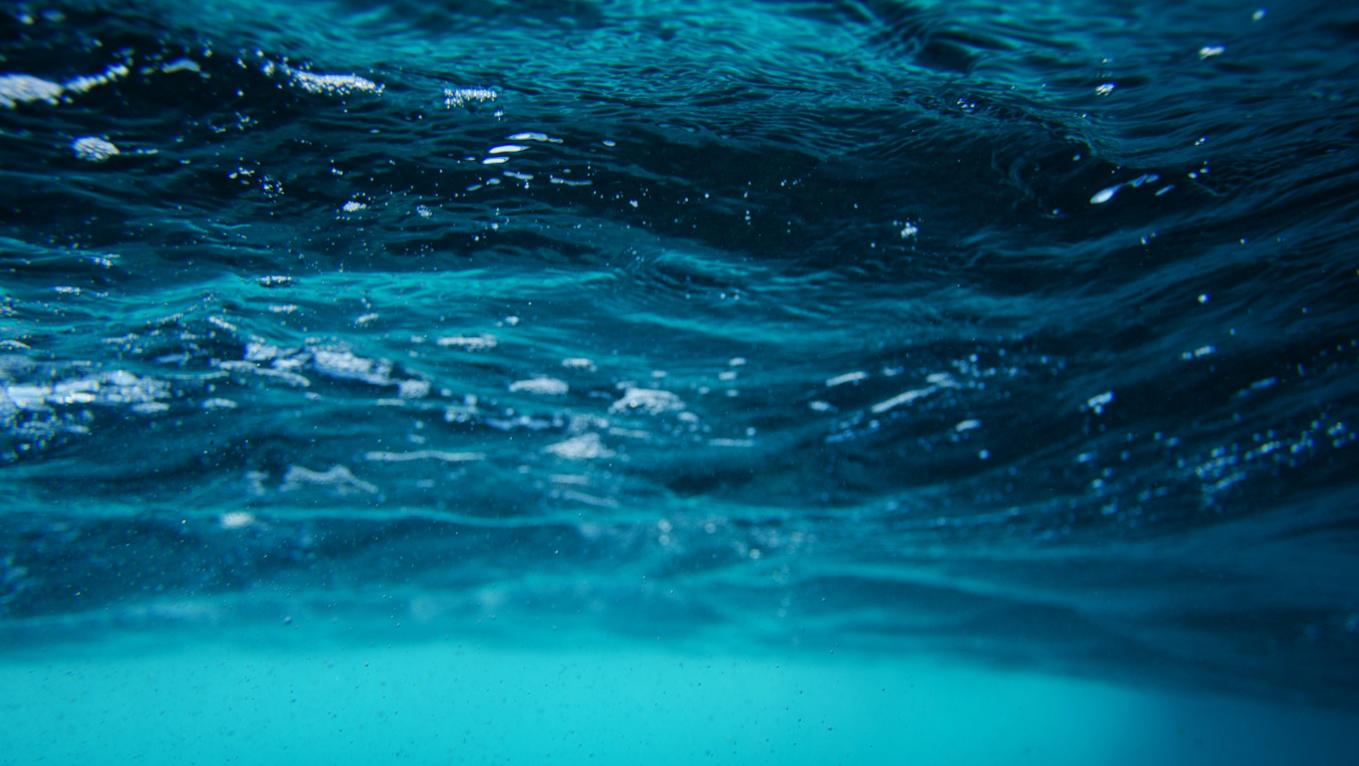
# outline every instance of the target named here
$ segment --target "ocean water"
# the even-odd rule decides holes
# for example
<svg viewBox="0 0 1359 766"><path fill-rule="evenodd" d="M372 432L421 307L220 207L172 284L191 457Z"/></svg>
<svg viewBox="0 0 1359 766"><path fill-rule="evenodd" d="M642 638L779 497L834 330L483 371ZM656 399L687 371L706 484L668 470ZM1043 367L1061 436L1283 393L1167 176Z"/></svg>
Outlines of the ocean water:
<svg viewBox="0 0 1359 766"><path fill-rule="evenodd" d="M210 3L57 1L0 8L0 763L933 764L1356 763L1359 755L1359 9L1345 2L793 0L222 0Z"/></svg>

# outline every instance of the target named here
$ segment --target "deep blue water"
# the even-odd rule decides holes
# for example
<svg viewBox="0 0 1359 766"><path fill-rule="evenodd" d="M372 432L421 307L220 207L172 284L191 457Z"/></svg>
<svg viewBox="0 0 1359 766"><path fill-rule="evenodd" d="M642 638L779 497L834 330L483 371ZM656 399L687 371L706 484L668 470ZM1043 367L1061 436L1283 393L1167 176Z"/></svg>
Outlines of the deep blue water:
<svg viewBox="0 0 1359 766"><path fill-rule="evenodd" d="M190 720L159 729L151 709L205 696L277 726L278 763L397 759L391 741L441 728L441 712L407 697L405 729L373 724L387 683L356 668L383 667L408 691L461 672L480 738L411 744L400 757L418 762L642 762L1010 762L1343 762L1358 751L1359 566L1359 8L1336 2L1022 2L510 0L233 0L196 4L142 1L14 3L0 11L0 672L4 717L0 762L179 762L197 741L205 764L232 760L234 735ZM355 671L346 709L293 728L271 710L323 709L335 663ZM933 751L894 718L918 684L955 702L924 707ZM967 732L1032 705L1035 712L987 750ZM688 714L710 739L651 735ZM60 751L45 727L72 720L87 734ZM541 707L581 717L515 726L510 719ZM152 730L184 733L150 743L104 735ZM367 722L351 743L329 721ZM114 722L110 710L142 710L149 718Z"/></svg>

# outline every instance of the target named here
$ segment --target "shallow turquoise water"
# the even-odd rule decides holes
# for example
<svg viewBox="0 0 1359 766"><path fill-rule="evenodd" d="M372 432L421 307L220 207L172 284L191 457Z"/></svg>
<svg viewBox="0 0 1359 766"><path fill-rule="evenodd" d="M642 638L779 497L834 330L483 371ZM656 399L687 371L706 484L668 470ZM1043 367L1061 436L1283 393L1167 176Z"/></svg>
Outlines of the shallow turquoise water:
<svg viewBox="0 0 1359 766"><path fill-rule="evenodd" d="M426 644L275 649L265 636L227 643L206 639L167 651L13 659L0 663L0 682L7 691L3 763L244 763L267 764L379 763L502 764L579 763L991 764L1278 763L1282 752L1293 763L1351 763L1355 716L1222 697L1135 689L1023 671L989 669L920 657L901 659L676 653L635 646L592 650L514 651L451 641Z"/></svg>
<svg viewBox="0 0 1359 766"><path fill-rule="evenodd" d="M65 0L0 8L0 705L0 763L161 761L1005 763L1352 763L1359 698L1359 281L1352 223L1359 218L1359 14L1341 2L835 1L308 0L288 3Z"/></svg>

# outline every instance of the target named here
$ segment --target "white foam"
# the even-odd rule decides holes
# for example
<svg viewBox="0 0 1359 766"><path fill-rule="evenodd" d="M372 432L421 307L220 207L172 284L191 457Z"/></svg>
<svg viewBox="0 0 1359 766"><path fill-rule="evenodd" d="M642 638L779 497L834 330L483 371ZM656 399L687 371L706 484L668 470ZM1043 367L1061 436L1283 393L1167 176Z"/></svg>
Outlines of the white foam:
<svg viewBox="0 0 1359 766"><path fill-rule="evenodd" d="M225 529L238 529L246 527L256 523L256 517L248 512L238 511L224 513L219 516L219 525Z"/></svg>
<svg viewBox="0 0 1359 766"><path fill-rule="evenodd" d="M80 159L91 162L103 162L121 153L118 147L105 139L97 137L82 137L73 141L71 146L76 156Z"/></svg>
<svg viewBox="0 0 1359 766"><path fill-rule="evenodd" d="M657 415L674 411L683 410L685 406L682 400L673 392L657 389L627 388L624 393L623 397L616 401L610 406L609 411L615 413L640 411L652 415Z"/></svg>
<svg viewBox="0 0 1359 766"><path fill-rule="evenodd" d="M302 375L290 371L257 366L248 360L228 360L217 362L216 366L220 369L230 371L239 371L250 372L265 377L275 378L295 386L304 388L310 386L310 381Z"/></svg>
<svg viewBox="0 0 1359 766"><path fill-rule="evenodd" d="M353 93L365 93L380 94L385 87L363 77L351 74L320 74L303 71L293 71L293 81L305 91L315 94L343 96Z"/></svg>
<svg viewBox="0 0 1359 766"><path fill-rule="evenodd" d="M498 98L498 93L493 89L477 87L467 88L445 89L444 94L446 108L453 108L465 106L474 103L482 103L494 101Z"/></svg>
<svg viewBox="0 0 1359 766"><path fill-rule="evenodd" d="M358 492L369 494L377 494L379 490L375 485L359 479L344 465L336 465L325 471L317 471L294 465L289 467L280 490L285 492L296 491L308 485L331 487L341 494L352 494Z"/></svg>
<svg viewBox="0 0 1359 766"><path fill-rule="evenodd" d="M534 141L562 144L562 139L552 137L540 132L520 132L507 137L512 141Z"/></svg>
<svg viewBox="0 0 1359 766"><path fill-rule="evenodd" d="M856 383L868 378L867 373L860 371L856 371L828 378L825 382L826 387L834 387L850 383Z"/></svg>
<svg viewBox="0 0 1359 766"><path fill-rule="evenodd" d="M365 459L374 462L392 462L437 461L451 463L474 462L486 459L485 453L475 452L455 452L435 450L417 450L406 452L372 451L365 453Z"/></svg>
<svg viewBox="0 0 1359 766"><path fill-rule="evenodd" d="M616 454L606 447L597 433L587 433L547 446L544 451L562 458L575 460L598 459L612 457Z"/></svg>
<svg viewBox="0 0 1359 766"><path fill-rule="evenodd" d="M591 180L574 180L562 178L552 175L548 177L551 184L563 185L571 187L584 187L593 185Z"/></svg>
<svg viewBox="0 0 1359 766"><path fill-rule="evenodd" d="M40 101L56 105L65 88L60 84L24 74L0 75L0 107L13 108L18 104Z"/></svg>
<svg viewBox="0 0 1359 766"><path fill-rule="evenodd" d="M486 333L472 336L466 336L462 335L441 337L436 340L438 346L445 347L452 347L461 348L468 351L479 351L491 349L497 347L497 339L493 336Z"/></svg>
<svg viewBox="0 0 1359 766"><path fill-rule="evenodd" d="M908 390L888 399L873 405L870 409L873 414L880 414L902 405L907 404L931 394L938 390L938 386L929 386L924 388Z"/></svg>
<svg viewBox="0 0 1359 766"><path fill-rule="evenodd" d="M422 380L411 379L398 382L398 396L402 399L414 399L423 398L428 395L431 389L430 383Z"/></svg>
<svg viewBox="0 0 1359 766"><path fill-rule="evenodd" d="M345 349L318 349L313 352L312 360L313 366L318 372L333 378L355 380L376 385L387 385L391 383L390 376L391 366L389 362L360 357Z"/></svg>
<svg viewBox="0 0 1359 766"><path fill-rule="evenodd" d="M131 70L123 63L111 65L101 72L91 75L84 75L73 78L64 83L58 83L25 74L14 74L0 75L0 107L13 108L19 103L42 102L56 105L65 93L81 94L127 76Z"/></svg>
<svg viewBox="0 0 1359 766"><path fill-rule="evenodd" d="M558 396L565 395L569 390L569 385L565 382L558 379L547 377L537 377L533 378L515 381L510 384L509 388L510 392L520 392L552 396Z"/></svg>
<svg viewBox="0 0 1359 766"><path fill-rule="evenodd" d="M128 75L130 71L125 64L115 64L108 67L103 71L97 74L77 77L66 82L64 86L65 90L77 93L85 93L97 87L103 86Z"/></svg>

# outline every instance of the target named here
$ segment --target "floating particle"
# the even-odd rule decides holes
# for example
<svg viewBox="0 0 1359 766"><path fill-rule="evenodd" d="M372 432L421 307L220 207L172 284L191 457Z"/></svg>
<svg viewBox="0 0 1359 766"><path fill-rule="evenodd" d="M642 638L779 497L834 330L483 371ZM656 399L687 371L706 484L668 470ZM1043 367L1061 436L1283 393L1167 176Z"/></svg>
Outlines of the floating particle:
<svg viewBox="0 0 1359 766"><path fill-rule="evenodd" d="M1216 348L1211 345L1207 345L1195 349L1192 351L1186 351L1181 354L1181 359L1186 360L1190 360L1204 357L1216 353Z"/></svg>
<svg viewBox="0 0 1359 766"><path fill-rule="evenodd" d="M1095 193L1090 199L1090 204L1096 205L1103 204L1111 200L1121 189L1124 184L1118 184L1103 189Z"/></svg>
<svg viewBox="0 0 1359 766"><path fill-rule="evenodd" d="M1097 415L1101 415L1105 407L1114 402L1114 395L1113 391L1108 391L1091 397L1086 401L1086 408L1090 410Z"/></svg>

